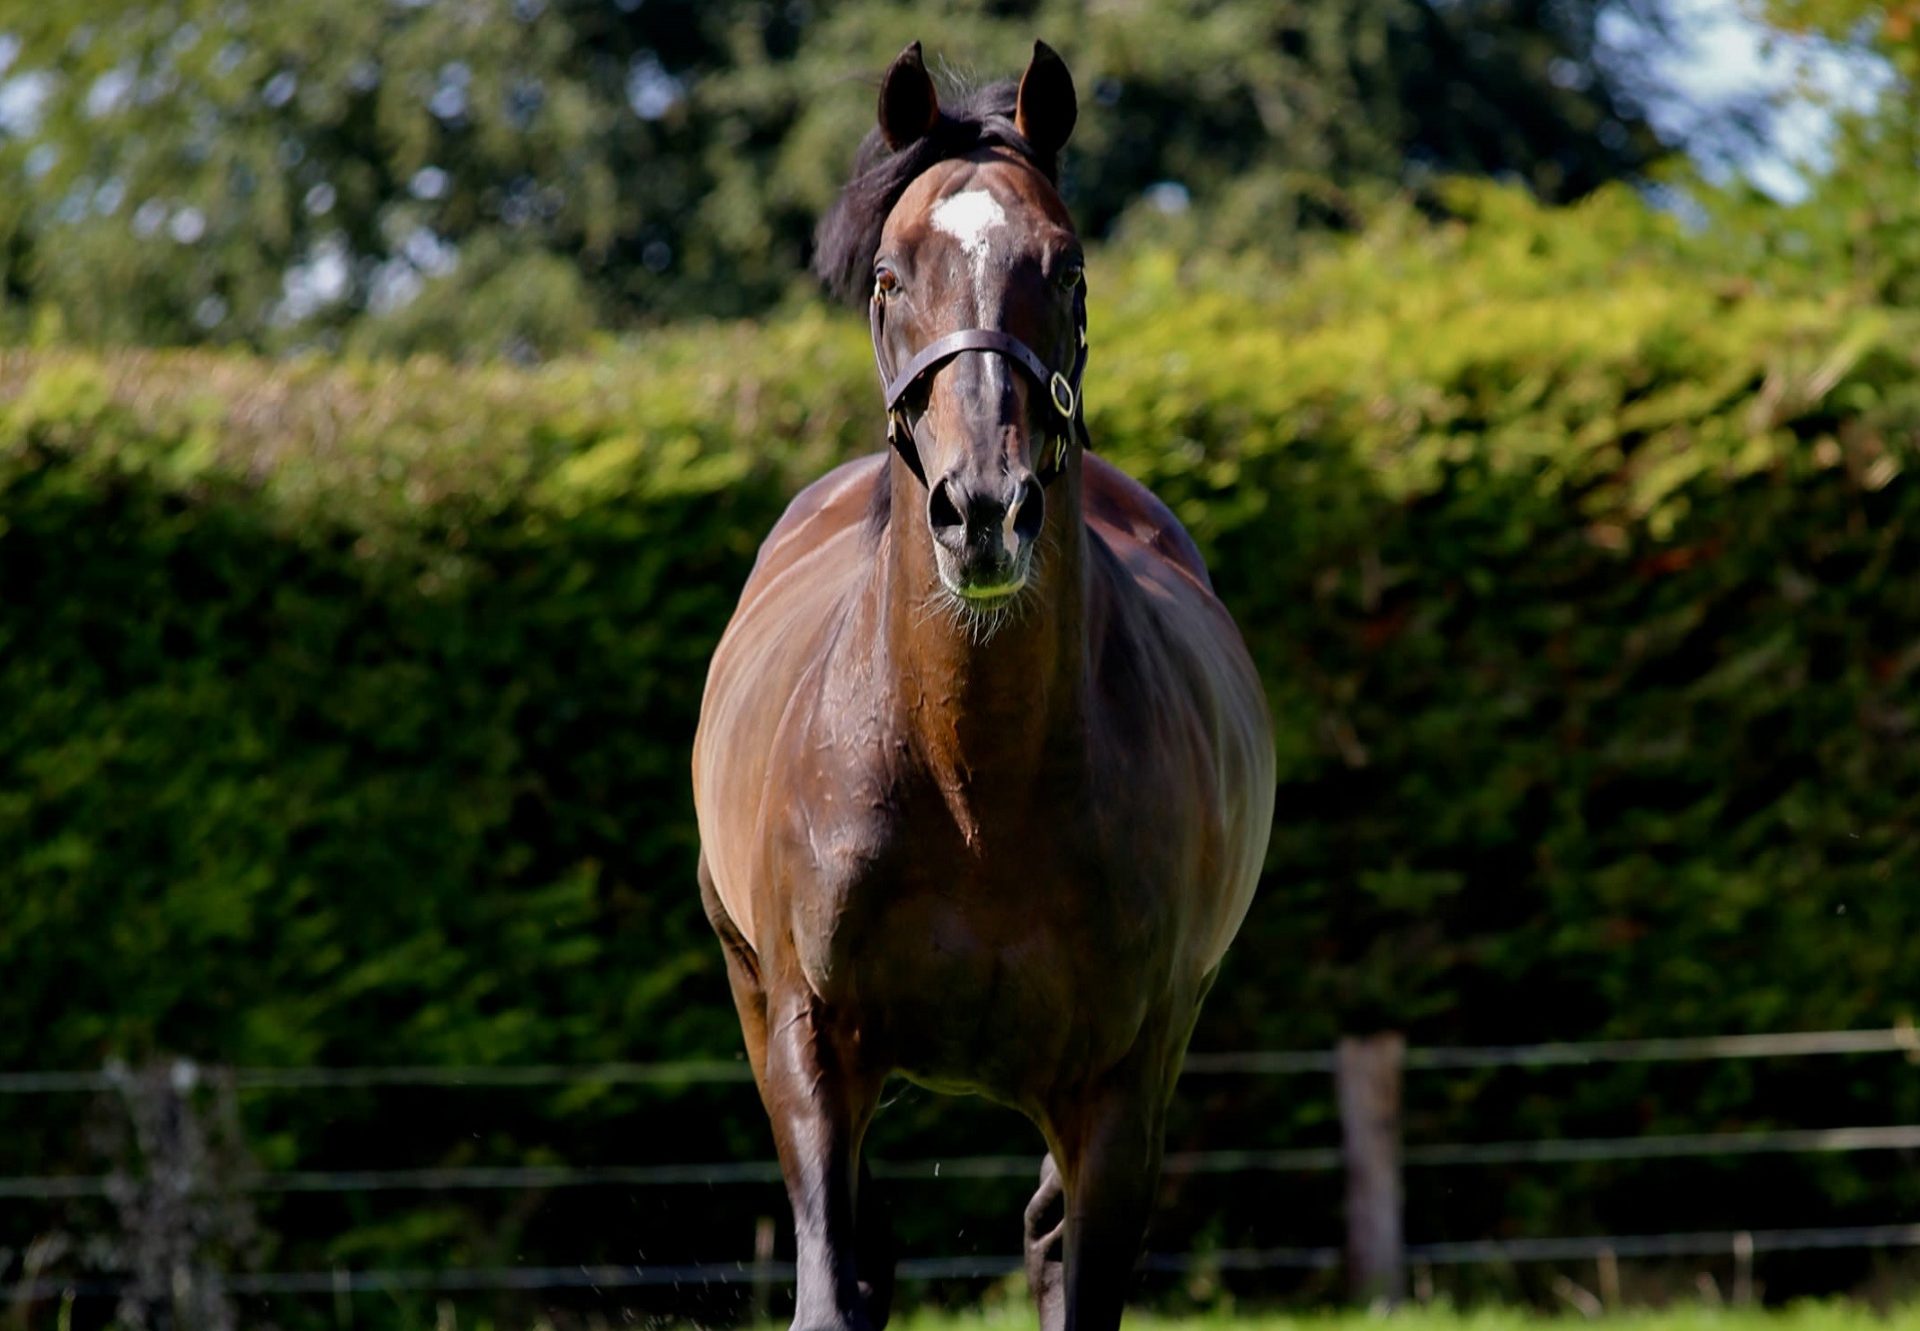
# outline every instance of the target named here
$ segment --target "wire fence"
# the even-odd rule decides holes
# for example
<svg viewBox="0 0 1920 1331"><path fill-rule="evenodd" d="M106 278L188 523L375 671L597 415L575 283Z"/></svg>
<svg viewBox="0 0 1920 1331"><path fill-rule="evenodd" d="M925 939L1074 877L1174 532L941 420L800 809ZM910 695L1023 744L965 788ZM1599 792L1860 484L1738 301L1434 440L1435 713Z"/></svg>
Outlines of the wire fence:
<svg viewBox="0 0 1920 1331"><path fill-rule="evenodd" d="M795 1264L785 1261L659 1265L503 1266L445 1269L345 1270L239 1274L217 1277L224 1291L237 1295L647 1288L792 1282ZM1920 1248L1920 1224L1874 1226L1449 1242L1409 1245L1409 1258L1433 1266L1725 1255L1744 1251L1753 1254L1852 1248ZM1141 1270L1170 1274L1283 1269L1324 1270L1339 1268L1345 1255L1336 1247L1221 1249L1203 1253L1147 1253L1140 1261ZM903 1259L896 1273L901 1280L998 1279L1021 1271L1022 1258L1009 1255ZM35 1280L16 1286L10 1293L14 1302L76 1297L112 1297L124 1292L125 1282Z"/></svg>
<svg viewBox="0 0 1920 1331"><path fill-rule="evenodd" d="M497 1266L417 1270L336 1270L202 1275L230 1295L627 1288L791 1282L792 1264L764 1260L661 1265ZM1397 1148L1394 1169L1919 1150L1920 1123L1812 1129L1418 1144ZM247 1092L400 1087L453 1089L597 1084L675 1086L750 1082L744 1061L698 1060L584 1065L204 1068L182 1061L165 1069L165 1080L182 1096L204 1082ZM283 1171L240 1175L221 1186L251 1193L354 1193L632 1187L776 1185L781 1171L769 1160L637 1165L545 1165ZM1404 1050L1398 1062L1409 1072L1894 1053L1920 1063L1920 1037L1910 1025L1883 1029ZM1845 1248L1920 1248L1920 1224L1494 1239L1406 1244L1405 1260L1437 1266L1735 1254L1750 1262L1753 1254ZM1163 1168L1171 1175L1340 1171L1352 1163L1346 1146L1271 1150L1218 1150L1169 1154ZM1142 1269L1163 1272L1332 1269L1348 1259L1338 1247L1286 1247L1147 1254ZM1329 1050L1196 1053L1187 1060L1187 1075L1212 1077L1339 1073L1339 1057ZM875 1176L906 1182L1035 1177L1036 1155L873 1161ZM120 1064L97 1070L0 1072L0 1095L101 1094L127 1090L139 1074ZM0 1199L54 1201L113 1196L140 1183L110 1174L0 1177ZM930 1256L902 1260L898 1275L907 1280L999 1278L1022 1268L1018 1257ZM118 1296L127 1286L112 1280L39 1279L17 1281L6 1294L7 1301Z"/></svg>
<svg viewBox="0 0 1920 1331"><path fill-rule="evenodd" d="M295 1171L237 1176L226 1184L237 1191L256 1193L519 1190L612 1186L688 1186L767 1185L782 1182L778 1164L769 1161L625 1166L495 1166L370 1170ZM1438 1144L1405 1148L1400 1163L1410 1167L1615 1161L1790 1153L1834 1153L1920 1149L1920 1124L1844 1128L1606 1138ZM1327 1172L1345 1167L1341 1149L1326 1148L1168 1153L1162 1172L1171 1176L1257 1172ZM1032 1179L1038 1173L1035 1155L871 1162L873 1175L887 1180ZM65 1199L108 1195L121 1179L111 1175L0 1178L0 1197Z"/></svg>
<svg viewBox="0 0 1920 1331"><path fill-rule="evenodd" d="M677 1086L720 1083L751 1083L751 1071L744 1061L692 1060L645 1063L620 1062L578 1065L417 1065L356 1067L204 1068L185 1060L174 1065L188 1084L210 1075L240 1091L404 1087L427 1088L489 1088L587 1084L613 1085L626 1084ZM102 1093L121 1089L133 1072L125 1066L111 1065L100 1070L0 1072L0 1095Z"/></svg>
<svg viewBox="0 0 1920 1331"><path fill-rule="evenodd" d="M1822 1055L1901 1053L1920 1060L1920 1030L1909 1024L1880 1029L1657 1038L1494 1046L1414 1047L1405 1051L1404 1066L1411 1071L1512 1067L1535 1068L1633 1062L1694 1062ZM1333 1072L1336 1058L1331 1051L1207 1052L1191 1055L1184 1064L1185 1075L1256 1074Z"/></svg>
<svg viewBox="0 0 1920 1331"><path fill-rule="evenodd" d="M1433 1046L1408 1048L1403 1064L1410 1071L1510 1067L1536 1068L1630 1062L1710 1061L1806 1056L1899 1053L1920 1061L1920 1027L1901 1025L1879 1029L1486 1046ZM216 1074L237 1090L340 1089L380 1087L457 1088L528 1087L563 1084L645 1085L744 1084L752 1080L744 1058L586 1064L361 1066L201 1069L188 1061L177 1064L185 1078ZM1333 1051L1220 1051L1190 1053L1183 1065L1183 1076L1309 1074L1335 1071ZM0 1072L0 1094L106 1093L123 1087L132 1071L121 1064L94 1070Z"/></svg>

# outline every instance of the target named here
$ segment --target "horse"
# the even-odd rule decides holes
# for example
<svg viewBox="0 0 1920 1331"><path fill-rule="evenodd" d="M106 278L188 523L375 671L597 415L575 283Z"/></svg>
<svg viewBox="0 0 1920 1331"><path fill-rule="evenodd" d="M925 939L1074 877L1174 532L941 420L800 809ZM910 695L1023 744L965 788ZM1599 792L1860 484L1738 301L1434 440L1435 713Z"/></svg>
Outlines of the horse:
<svg viewBox="0 0 1920 1331"><path fill-rule="evenodd" d="M1038 42L1022 78L939 98L916 42L890 65L852 178L817 230L815 270L841 296L866 300L889 446L840 466L801 492L766 538L711 663L692 757L703 905L719 940L752 1072L771 1124L796 1230L795 1331L879 1331L891 1306L894 1261L885 1213L861 1158L863 1140L890 1076L943 1092L978 1094L1026 1114L1048 1147L1025 1219L1025 1267L1045 1328L1102 1331L1118 1326L1157 1190L1166 1112L1196 1016L1255 893L1274 813L1274 750L1263 685L1187 531L1150 491L1092 454L1079 387L1087 361L1083 251L1057 187L1059 157L1078 116L1072 78L1060 56Z"/></svg>

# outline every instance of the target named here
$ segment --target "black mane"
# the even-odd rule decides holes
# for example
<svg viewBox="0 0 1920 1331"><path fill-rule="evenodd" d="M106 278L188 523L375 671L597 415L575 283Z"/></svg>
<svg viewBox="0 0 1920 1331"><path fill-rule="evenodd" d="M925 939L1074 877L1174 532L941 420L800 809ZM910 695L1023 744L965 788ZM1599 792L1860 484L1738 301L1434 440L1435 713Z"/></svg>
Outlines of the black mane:
<svg viewBox="0 0 1920 1331"><path fill-rule="evenodd" d="M856 153L853 176L816 230L813 269L833 294L851 304L864 301L872 283L872 266L886 219L914 179L939 162L961 157L984 145L1011 148L1057 184L1058 160L1042 157L1014 126L1018 87L1012 79L973 89L952 90L943 100L938 120L929 133L897 152L889 151L877 127L868 133Z"/></svg>

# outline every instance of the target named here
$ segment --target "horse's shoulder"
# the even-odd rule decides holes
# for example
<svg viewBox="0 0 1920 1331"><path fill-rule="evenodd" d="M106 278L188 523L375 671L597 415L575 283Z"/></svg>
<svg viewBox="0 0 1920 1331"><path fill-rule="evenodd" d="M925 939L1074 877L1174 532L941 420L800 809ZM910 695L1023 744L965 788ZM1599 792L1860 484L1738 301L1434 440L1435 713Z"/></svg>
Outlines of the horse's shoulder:
<svg viewBox="0 0 1920 1331"><path fill-rule="evenodd" d="M761 544L751 577L756 579L776 571L815 550L835 536L873 520L876 507L885 503L888 454L883 452L859 457L840 465L803 489L792 501Z"/></svg>
<svg viewBox="0 0 1920 1331"><path fill-rule="evenodd" d="M1211 582L1197 546L1172 511L1148 488L1111 463L1086 453L1081 464L1086 518L1128 566L1138 565L1140 555L1148 555L1185 573L1210 592Z"/></svg>
<svg viewBox="0 0 1920 1331"><path fill-rule="evenodd" d="M1145 716L1172 716L1194 698L1251 697L1258 680L1238 628L1214 591L1196 543L1167 506L1147 488L1107 462L1088 457L1083 470L1086 512L1094 546L1094 574L1106 591L1089 626L1102 679L1129 711ZM1242 709L1248 722L1260 721L1257 703Z"/></svg>

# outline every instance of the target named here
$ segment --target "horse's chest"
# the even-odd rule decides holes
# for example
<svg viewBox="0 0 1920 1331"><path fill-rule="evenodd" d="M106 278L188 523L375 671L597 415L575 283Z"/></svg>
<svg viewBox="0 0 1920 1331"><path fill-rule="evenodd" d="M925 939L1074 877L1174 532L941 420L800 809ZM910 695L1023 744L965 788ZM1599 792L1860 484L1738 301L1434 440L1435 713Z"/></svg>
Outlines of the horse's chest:
<svg viewBox="0 0 1920 1331"><path fill-rule="evenodd" d="M1007 820L970 842L951 819L903 819L883 829L840 829L834 841L858 848L816 882L814 900L826 907L807 914L794 938L803 970L817 993L860 1024L863 1045L922 1081L1018 1100L1072 1068L1112 1060L1129 1046L1169 966L1170 908L1149 867L1079 827L1065 831L1037 817Z"/></svg>

